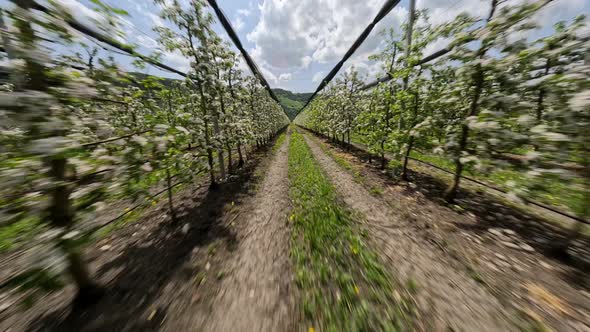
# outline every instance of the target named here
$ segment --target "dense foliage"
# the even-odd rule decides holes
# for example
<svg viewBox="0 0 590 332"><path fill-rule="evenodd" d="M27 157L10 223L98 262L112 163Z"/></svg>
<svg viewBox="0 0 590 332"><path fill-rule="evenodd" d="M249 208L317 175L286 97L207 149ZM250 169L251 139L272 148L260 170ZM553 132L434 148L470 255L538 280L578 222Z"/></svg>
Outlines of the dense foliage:
<svg viewBox="0 0 590 332"><path fill-rule="evenodd" d="M437 154L454 168L455 176L445 195L448 201L455 200L463 172L483 174L515 172L503 185L514 199L546 197L565 185L570 196L566 206L581 219L588 219L590 195L590 89L589 37L582 34L585 17L576 17L570 22L559 22L551 35L537 39L530 38L535 30L534 17L549 1L512 5L492 0L489 16L483 21L462 14L451 22L435 26L430 25L427 12L417 12L415 24L405 24L403 36L410 28L413 38L409 47L393 30L386 32L387 44L382 53L372 57L383 62L383 68L393 79L370 90L359 90L354 69L333 84L297 118L295 122L344 142L352 134L358 142L365 144L370 152L383 158L386 151L396 157L392 166L402 178L407 178L408 157L419 151L427 155ZM424 64L420 60L426 56L424 49L441 39L449 40L448 55ZM580 233L581 223L573 231L564 248Z"/></svg>
<svg viewBox="0 0 590 332"><path fill-rule="evenodd" d="M31 10L29 1L18 1L8 17L9 30L3 32L3 44L11 80L0 92L0 225L3 229L31 224L36 238L28 242L39 250L30 270L16 277L13 281L23 283L42 278L51 279L67 269L83 295L91 295L97 290L80 256L80 245L86 242L94 228L96 215L105 211L106 203L123 198L141 201L150 197L150 188L164 185L170 187L173 181L192 181L200 172L208 172L213 186L235 167L243 164L247 146L263 144L288 123L286 115L254 78L243 75L237 68L237 57L212 29L213 19L203 0L194 0L184 8L176 1L155 1L163 6L161 17L171 23L173 29L157 27L161 49L183 54L191 60L189 78L183 81L165 80L163 85L158 78L130 76L121 71L112 58L98 59L96 48L75 42L73 31L62 18L75 16L57 2L51 2L47 13ZM97 9L109 18L110 26L100 27L103 33L111 35L118 33L117 16L123 12L96 1ZM52 52L40 38L40 33L73 49L67 54ZM231 160L237 153L238 163Z"/></svg>

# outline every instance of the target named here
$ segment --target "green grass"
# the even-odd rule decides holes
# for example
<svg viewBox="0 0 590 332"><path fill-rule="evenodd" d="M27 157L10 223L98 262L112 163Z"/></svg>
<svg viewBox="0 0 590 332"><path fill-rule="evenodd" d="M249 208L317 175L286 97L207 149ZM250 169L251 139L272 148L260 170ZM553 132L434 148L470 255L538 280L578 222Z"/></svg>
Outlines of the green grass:
<svg viewBox="0 0 590 332"><path fill-rule="evenodd" d="M564 182L556 178L546 178L536 180L534 184L540 188L531 192L531 199L551 205L565 207L573 211L578 211L584 203L584 193L581 187L573 183ZM531 182L522 173L516 170L498 168L490 172L484 174L470 169L466 170L465 174L487 183L492 184L506 190L506 183L510 181L514 182L517 187L522 187ZM451 159L436 155L420 153L416 151L412 151L411 156L417 159L422 160L451 171L455 168L454 164Z"/></svg>
<svg viewBox="0 0 590 332"><path fill-rule="evenodd" d="M582 184L582 179L577 179L570 182L564 181L556 177L552 178L543 178L537 179L532 184L536 189L531 190L530 199L543 203L557 207L566 208L575 213L582 210L586 200ZM514 182L517 187L531 186L530 180L525 177L521 171L510 169L497 168L490 172L485 173L479 172L474 169L467 168L463 173L466 175L498 187L502 189L508 190L506 183L510 181ZM411 157L428 162L439 167L452 171L456 168L451 158L443 156L427 153L421 153L415 150L411 152ZM362 136L356 133L351 136L353 142L363 142ZM516 152L522 154L526 152L523 148L515 151Z"/></svg>
<svg viewBox="0 0 590 332"><path fill-rule="evenodd" d="M296 282L301 291L302 309L309 327L323 331L395 331L411 329L413 305L405 296L406 292L398 292L392 279L378 260L377 256L364 243L362 234L354 225L351 213L340 204L333 186L323 173L312 155L311 151L299 133L293 132L290 143L289 162L290 197L293 203L293 213L289 218L293 225L291 253L296 271Z"/></svg>
<svg viewBox="0 0 590 332"><path fill-rule="evenodd" d="M8 226L0 227L0 253L7 251L24 243L31 240L34 236L44 230L38 218L28 217Z"/></svg>
<svg viewBox="0 0 590 332"><path fill-rule="evenodd" d="M410 155L411 157L425 161L442 168L450 170L454 170L455 166L453 162L450 158L446 158L442 156L433 154L423 154L413 150ZM466 171L467 174L471 175L468 169Z"/></svg>
<svg viewBox="0 0 590 332"><path fill-rule="evenodd" d="M279 149L281 148L285 141L286 137L286 133L284 132L280 134L272 148L272 153L275 154L276 154Z"/></svg>
<svg viewBox="0 0 590 332"><path fill-rule="evenodd" d="M374 196L379 196L383 195L384 192L382 188L379 188L375 187L373 188L372 188L368 191Z"/></svg>

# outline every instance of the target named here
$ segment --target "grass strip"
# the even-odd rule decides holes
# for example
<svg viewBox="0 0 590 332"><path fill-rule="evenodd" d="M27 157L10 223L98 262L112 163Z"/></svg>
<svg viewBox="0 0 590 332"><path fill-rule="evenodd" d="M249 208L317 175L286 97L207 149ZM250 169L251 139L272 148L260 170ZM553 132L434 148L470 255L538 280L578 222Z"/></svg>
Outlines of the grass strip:
<svg viewBox="0 0 590 332"><path fill-rule="evenodd" d="M321 170L300 133L292 132L289 148L289 165L290 197L293 203L293 214L289 217L293 224L293 232L291 253L296 271L296 282L301 291L302 309L310 329L325 331L390 331L411 330L414 310L414 306L403 287L393 281L379 261L376 254L371 251L364 242L363 233L354 226L351 214L339 201L334 187Z"/></svg>
<svg viewBox="0 0 590 332"><path fill-rule="evenodd" d="M275 154L276 154L278 150L282 147L286 138L286 131L283 131L279 136L276 141L273 147L272 148L272 153Z"/></svg>

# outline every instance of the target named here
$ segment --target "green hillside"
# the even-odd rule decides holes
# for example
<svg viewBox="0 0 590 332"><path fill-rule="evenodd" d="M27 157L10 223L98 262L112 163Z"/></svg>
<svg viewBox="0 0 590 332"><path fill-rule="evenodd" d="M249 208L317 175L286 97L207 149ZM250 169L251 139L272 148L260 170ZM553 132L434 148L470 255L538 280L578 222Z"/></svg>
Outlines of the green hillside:
<svg viewBox="0 0 590 332"><path fill-rule="evenodd" d="M300 110L305 104L307 100L311 97L312 93L294 93L290 91L278 88L277 89L273 89L273 91L279 99L281 103L288 115L291 120L294 119Z"/></svg>
<svg viewBox="0 0 590 332"><path fill-rule="evenodd" d="M305 104L310 97L311 97L312 93L295 93L284 89L276 88L277 89L272 89L278 98L285 110L290 119L292 120L296 117L298 113ZM165 78L161 78L157 80L165 86L168 87L172 86L176 82L182 82L177 79ZM130 75L137 81L141 81L147 78L152 76L137 72L131 72Z"/></svg>

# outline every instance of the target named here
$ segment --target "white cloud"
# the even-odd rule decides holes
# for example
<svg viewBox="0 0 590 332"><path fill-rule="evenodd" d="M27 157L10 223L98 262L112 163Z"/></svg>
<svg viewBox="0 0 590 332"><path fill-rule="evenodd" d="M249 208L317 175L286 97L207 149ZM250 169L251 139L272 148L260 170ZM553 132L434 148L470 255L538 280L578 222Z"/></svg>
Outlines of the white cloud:
<svg viewBox="0 0 590 332"><path fill-rule="evenodd" d="M154 25L160 27L164 27L165 25L164 20L157 15L152 13L148 13L149 18L150 18Z"/></svg>
<svg viewBox="0 0 590 332"><path fill-rule="evenodd" d="M417 0L416 8L419 10L424 9L428 9L431 23L435 25L443 23L452 20L460 14L463 13L467 13L472 16L477 17L483 17L487 15L490 9L491 1L489 0Z"/></svg>
<svg viewBox="0 0 590 332"><path fill-rule="evenodd" d="M280 80L278 81L287 81L292 80L292 74L290 73L282 73L283 74L280 74L278 79Z"/></svg>
<svg viewBox="0 0 590 332"><path fill-rule="evenodd" d="M250 3L248 8L245 8L239 9L238 8L236 17L233 23L233 25L237 31L238 31L242 30L245 25L244 17L249 17L252 13L253 4L251 3Z"/></svg>
<svg viewBox="0 0 590 332"><path fill-rule="evenodd" d="M233 25L237 31L239 31L243 28L245 23L241 17L242 16L238 16L234 22Z"/></svg>
<svg viewBox="0 0 590 332"><path fill-rule="evenodd" d="M339 60L374 17L383 4L385 0L301 0L297 1L277 0L261 0L258 6L260 17L256 26L247 35L247 40L254 44L251 54L260 66L268 73L273 73L276 81L285 71L296 73L316 64L324 72ZM377 33L384 28L393 28L401 35L401 25L407 17L407 8L399 6L391 11L382 22L378 24L363 44L346 64L344 70L348 69L353 65L363 74L370 78L378 76L382 69L379 63L368 61L368 56L377 53L383 47L384 38ZM428 9L431 23L435 25L451 20L464 11L474 17L485 17L489 11L491 0L418 0L417 9ZM544 9L539 15L538 21L543 21L544 26L559 20L572 18L580 9L589 6L584 4L586 0L554 0L554 7ZM448 40L441 39L436 41L427 47L423 54L429 54L447 45ZM313 82L317 83L324 76L317 72L313 77ZM243 12L250 14L254 11L248 9ZM528 0L509 0L511 2Z"/></svg>
<svg viewBox="0 0 590 332"><path fill-rule="evenodd" d="M571 22L573 18L590 10L590 3L585 0L555 0L539 11L534 18L537 24L542 27L547 27L552 26L556 23L563 20L567 20ZM586 17L587 24L590 24L590 20Z"/></svg>
<svg viewBox="0 0 590 332"><path fill-rule="evenodd" d="M252 12L249 8L245 8L243 9L238 9L237 13L239 14L237 15L241 15L247 17L251 15L252 13Z"/></svg>
<svg viewBox="0 0 590 332"><path fill-rule="evenodd" d="M382 4L383 0L368 0L364 1L352 0L308 0L294 1L266 0L259 6L261 13L261 18L254 30L247 35L248 40L256 44L254 55L271 66L278 69L306 67L311 63L310 59L321 62L333 62L343 55L369 22L371 21ZM387 18L388 23L399 24L401 17L405 15L403 10L397 8ZM366 43L371 49L380 43L380 39L375 32Z"/></svg>
<svg viewBox="0 0 590 332"><path fill-rule="evenodd" d="M262 66L259 68L262 74L267 80L267 81L271 82L275 84L279 81L276 75L275 75L270 71L265 68L265 67ZM249 72L250 72L249 68L248 71Z"/></svg>
<svg viewBox="0 0 590 332"><path fill-rule="evenodd" d="M61 0L56 3L66 9L69 13L73 17L78 21L86 24L89 22L93 23L91 25L95 27L104 27L108 25L108 22L105 16L87 7L78 1L76 0Z"/></svg>
<svg viewBox="0 0 590 332"><path fill-rule="evenodd" d="M136 39L138 44L143 47L150 48L155 48L159 45L158 44L156 40L150 37L139 34L135 36Z"/></svg>
<svg viewBox="0 0 590 332"><path fill-rule="evenodd" d="M311 82L318 83L324 78L325 74L323 71L318 71L313 77Z"/></svg>
<svg viewBox="0 0 590 332"><path fill-rule="evenodd" d="M303 69L307 69L313 60L311 56L305 56L302 60L302 65Z"/></svg>
<svg viewBox="0 0 590 332"><path fill-rule="evenodd" d="M178 70L182 72L188 72L190 67L190 63L189 59L180 53L176 51L174 52L165 52L162 54L163 58L163 62Z"/></svg>
<svg viewBox="0 0 590 332"><path fill-rule="evenodd" d="M292 72L308 69L313 62L322 64L332 65L341 58L360 34L365 27L369 24L383 4L383 0L303 0L297 1L265 0L259 5L260 13L260 18L255 28L247 35L247 39L255 45L252 55L259 65L280 76L278 73L288 70ZM386 27L399 26L407 14L405 9L400 7L393 10L373 31L352 59L361 59L365 61L369 55L373 54L382 42L382 37L378 35L379 30Z"/></svg>

